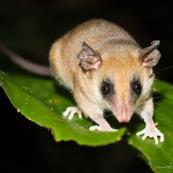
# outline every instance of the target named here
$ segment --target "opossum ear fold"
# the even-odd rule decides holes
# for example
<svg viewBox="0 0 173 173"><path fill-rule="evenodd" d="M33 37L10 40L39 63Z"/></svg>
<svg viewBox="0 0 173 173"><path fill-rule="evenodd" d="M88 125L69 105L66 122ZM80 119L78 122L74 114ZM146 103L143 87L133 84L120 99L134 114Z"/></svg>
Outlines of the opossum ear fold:
<svg viewBox="0 0 173 173"><path fill-rule="evenodd" d="M100 55L97 51L93 49L85 42L83 42L82 47L83 48L78 55L78 57L80 60L80 64L83 69L87 71L90 70L96 70L101 66L102 60Z"/></svg>
<svg viewBox="0 0 173 173"><path fill-rule="evenodd" d="M161 54L157 48L157 47L160 43L160 41L158 40L153 41L151 42L151 46L145 48L139 51L139 57L141 61L143 66L151 68L157 64L158 63L161 56Z"/></svg>

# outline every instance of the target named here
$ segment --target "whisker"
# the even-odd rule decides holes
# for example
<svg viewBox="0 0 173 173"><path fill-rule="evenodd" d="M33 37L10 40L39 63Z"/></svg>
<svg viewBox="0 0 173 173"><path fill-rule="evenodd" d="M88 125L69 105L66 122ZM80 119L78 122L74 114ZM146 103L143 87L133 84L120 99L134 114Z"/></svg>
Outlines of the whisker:
<svg viewBox="0 0 173 173"><path fill-rule="evenodd" d="M171 74L167 74L165 75L160 75L156 77L159 79L163 79L167 77L172 77L173 75Z"/></svg>
<svg viewBox="0 0 173 173"><path fill-rule="evenodd" d="M145 102L148 98L148 96L145 96L139 100L136 104L134 109L137 109L138 108L145 103Z"/></svg>
<svg viewBox="0 0 173 173"><path fill-rule="evenodd" d="M153 100L160 99L166 98L162 96L156 96L158 97L153 97Z"/></svg>
<svg viewBox="0 0 173 173"><path fill-rule="evenodd" d="M142 99L141 97L141 101L140 99L134 107L134 110L138 109L141 105L145 103L147 97L143 97Z"/></svg>
<svg viewBox="0 0 173 173"><path fill-rule="evenodd" d="M155 103L155 105L160 106L160 103Z"/></svg>
<svg viewBox="0 0 173 173"><path fill-rule="evenodd" d="M149 90L148 93L147 93L141 98L140 99L135 106L134 109L135 110L141 106L143 105L141 104L144 104L146 100L147 99L148 99L153 92L153 90ZM162 96L156 96L158 97L153 97L153 101L155 101L157 99L166 98ZM148 87L147 83L150 79L149 78L146 82L145 84L144 82L143 89L144 89ZM172 65L171 67L168 68L170 68L173 67ZM155 78L154 80L156 80ZM166 71L166 68L165 69Z"/></svg>
<svg viewBox="0 0 173 173"><path fill-rule="evenodd" d="M154 73L157 74L158 74L169 69L173 68L173 66L169 66L165 68L160 70L160 71Z"/></svg>

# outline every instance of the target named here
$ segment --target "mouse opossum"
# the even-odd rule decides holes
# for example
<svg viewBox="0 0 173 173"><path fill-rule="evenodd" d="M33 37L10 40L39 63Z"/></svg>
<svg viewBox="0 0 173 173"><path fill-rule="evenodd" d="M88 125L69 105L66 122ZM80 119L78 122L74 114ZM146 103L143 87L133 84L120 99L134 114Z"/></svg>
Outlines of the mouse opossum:
<svg viewBox="0 0 173 173"><path fill-rule="evenodd" d="M97 125L90 126L90 130L109 131L117 131L111 127L104 118L103 111L106 109L110 110L120 123L128 123L135 112L142 117L146 124L145 129L137 133L137 135L143 135L143 140L147 137L154 138L156 144L158 144L158 137L160 137L160 142L164 141L164 136L155 126L152 118L153 116L153 101L151 95L154 77L153 68L158 62L161 56L161 55L157 48L160 43L158 40L151 42L151 46L142 49L136 42L125 30L113 23L100 19L93 19L82 24L72 30L59 39L52 45L49 56L51 73L58 82L73 92L77 107L69 107L63 114L64 116L68 116L69 120L73 118L74 114L78 113L80 119L82 115L90 117ZM16 54L10 54L10 50L4 49L1 43L0 48L15 62ZM44 70L45 74L50 74L49 67ZM22 60L18 56L20 66ZM28 66L28 62L24 62L24 66Z"/></svg>

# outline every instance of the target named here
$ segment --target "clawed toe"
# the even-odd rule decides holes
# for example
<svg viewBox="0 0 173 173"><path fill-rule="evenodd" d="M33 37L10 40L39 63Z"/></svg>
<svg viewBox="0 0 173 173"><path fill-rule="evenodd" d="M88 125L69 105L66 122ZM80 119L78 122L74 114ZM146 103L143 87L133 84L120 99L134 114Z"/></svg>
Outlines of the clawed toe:
<svg viewBox="0 0 173 173"><path fill-rule="evenodd" d="M156 146L157 144L158 146L158 137L160 137L160 142L163 142L164 141L164 137L163 133L162 133L155 127L151 127L149 128L145 128L145 129L141 131L136 134L138 136L143 135L142 140L145 140L148 136L150 138L154 138Z"/></svg>
<svg viewBox="0 0 173 173"><path fill-rule="evenodd" d="M105 131L109 132L113 132L117 131L117 130L110 127L105 128L97 125L93 125L95 126L92 126L88 129L91 131L97 130L100 131L104 131L107 132Z"/></svg>
<svg viewBox="0 0 173 173"><path fill-rule="evenodd" d="M79 114L78 115L80 119L82 118L82 114L81 110L77 107L68 107L64 113L63 114L64 117L68 117L69 120L72 120L75 114Z"/></svg>

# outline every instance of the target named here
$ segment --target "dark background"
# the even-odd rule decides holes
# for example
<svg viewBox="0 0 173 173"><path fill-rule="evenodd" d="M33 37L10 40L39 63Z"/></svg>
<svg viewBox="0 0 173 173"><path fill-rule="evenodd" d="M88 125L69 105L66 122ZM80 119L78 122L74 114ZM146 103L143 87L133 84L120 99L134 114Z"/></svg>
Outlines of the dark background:
<svg viewBox="0 0 173 173"><path fill-rule="evenodd" d="M173 19L172 15L173 7L171 0L140 1L134 0L127 1L123 0L57 0L24 0L0 0L0 39L18 53L33 61L41 63L48 64L48 55L50 46L54 41L76 25L86 20L94 18L103 18L116 23L125 28L137 41L143 47L149 46L151 41L158 39L162 42L159 49L162 54L160 62L155 69L156 77L169 82L173 82L173 68L168 68L173 65L173 60L172 56L173 52L172 44L173 32ZM48 172L52 173L57 172L95 172L103 173L114 172L139 172L137 173L151 172L150 168L146 165L144 161L136 156L141 154L135 150L122 143L118 143L103 147L92 147L80 146L74 142L62 142L56 143L48 130L40 127L29 121L19 114L16 111L8 100L1 88L0 90L0 113L1 121L0 130L1 134L0 143L0 172L26 172Z"/></svg>

